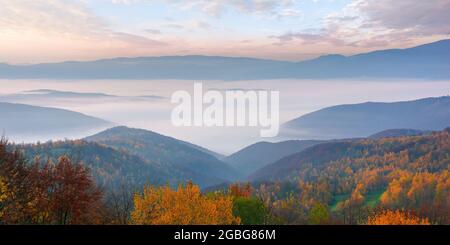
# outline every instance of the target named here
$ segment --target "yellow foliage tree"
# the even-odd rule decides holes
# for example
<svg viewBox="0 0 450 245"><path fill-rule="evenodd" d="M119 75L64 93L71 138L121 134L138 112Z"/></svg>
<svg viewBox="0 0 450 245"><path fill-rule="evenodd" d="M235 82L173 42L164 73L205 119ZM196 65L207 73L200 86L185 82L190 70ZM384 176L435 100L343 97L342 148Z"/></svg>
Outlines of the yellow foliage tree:
<svg viewBox="0 0 450 245"><path fill-rule="evenodd" d="M191 183L187 183L185 187L180 185L175 191L168 186L160 187L146 186L142 195L140 194L135 194L134 199L134 210L131 214L131 221L135 224L172 224L183 225L194 224L198 225L211 224L239 224L241 219L233 216L233 202L231 196L217 195L210 197L202 194L199 187Z"/></svg>
<svg viewBox="0 0 450 245"><path fill-rule="evenodd" d="M405 211L398 210L394 211L390 210L385 210L375 215L368 218L367 223L369 225L430 225L429 219L425 218L421 218L414 215L409 212Z"/></svg>
<svg viewBox="0 0 450 245"><path fill-rule="evenodd" d="M7 195L7 186L6 181L5 183L0 175L0 221L3 217L3 204L4 200L6 200L8 196Z"/></svg>

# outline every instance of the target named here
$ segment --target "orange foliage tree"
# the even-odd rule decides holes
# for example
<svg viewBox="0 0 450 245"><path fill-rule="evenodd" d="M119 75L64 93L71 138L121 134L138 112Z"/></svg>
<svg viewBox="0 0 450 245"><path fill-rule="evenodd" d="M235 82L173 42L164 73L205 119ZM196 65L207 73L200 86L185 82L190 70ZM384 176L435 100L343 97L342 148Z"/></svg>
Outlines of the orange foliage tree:
<svg viewBox="0 0 450 245"><path fill-rule="evenodd" d="M101 212L104 208L103 203L103 193L95 184L87 169L82 164L74 163L66 156L60 157L57 163L48 162L41 165L39 158L36 158L35 164L30 164L19 151L11 152L7 150L7 145L5 141L0 140L0 224L94 224L102 222Z"/></svg>
<svg viewBox="0 0 450 245"><path fill-rule="evenodd" d="M223 195L207 196L202 194L199 187L189 182L185 187L180 185L175 191L168 186L160 187L146 186L142 194L135 194L134 199L134 209L131 214L131 221L135 224L176 224L180 225L195 224L239 224L241 219L233 216L233 204L232 197Z"/></svg>
<svg viewBox="0 0 450 245"><path fill-rule="evenodd" d="M229 194L234 197L242 197L247 198L251 196L252 192L252 187L250 183L243 184L235 183L236 184L231 184L229 187Z"/></svg>
<svg viewBox="0 0 450 245"><path fill-rule="evenodd" d="M419 217L414 215L407 211L395 210L397 211L388 210L384 210L384 211L369 217L367 221L368 226L369 225L429 225L430 223L427 218L421 218Z"/></svg>
<svg viewBox="0 0 450 245"><path fill-rule="evenodd" d="M48 202L46 205L49 209L50 216L50 223L63 224L94 224L102 222L102 218L100 210L103 208L103 193L95 184L89 173L89 169L80 164L72 163L71 159L62 155L56 165L47 164L42 171L44 175L47 175L49 181L46 186L47 192L46 194Z"/></svg>

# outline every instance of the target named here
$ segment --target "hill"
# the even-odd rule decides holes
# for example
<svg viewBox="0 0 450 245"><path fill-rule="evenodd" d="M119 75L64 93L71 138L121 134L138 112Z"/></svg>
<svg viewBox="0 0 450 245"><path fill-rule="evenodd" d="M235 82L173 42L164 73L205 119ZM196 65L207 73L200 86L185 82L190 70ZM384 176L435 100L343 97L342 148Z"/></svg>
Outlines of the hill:
<svg viewBox="0 0 450 245"><path fill-rule="evenodd" d="M60 156L66 155L76 162L80 161L91 170L91 172L97 183L101 186L109 188L116 188L122 185L130 187L140 187L146 184L151 184L160 185L167 184L171 180L168 169L163 168L158 163L142 159L125 151L118 150L93 142L88 142L81 140L69 141L71 140L50 142L39 144L30 144L12 145L17 149L21 150L28 159L32 162L38 156L42 162L49 160L56 162ZM175 181L170 183L177 184Z"/></svg>
<svg viewBox="0 0 450 245"><path fill-rule="evenodd" d="M432 172L446 170L448 166L450 148L450 129L433 133L429 135L417 136L408 136L393 138L383 138L378 140L368 139L353 141L330 142L316 145L308 148L300 152L283 158L278 161L260 169L248 178L253 181L282 181L301 180L308 181L312 179L323 178L327 178L328 174L335 174L334 170L327 168L333 165L341 165L342 168L350 167L349 171L356 173L357 169L362 167L379 168L387 167L385 174L393 170L408 169L415 171L427 171ZM395 162L395 168L389 165L392 160L399 161L402 165L397 167L398 162ZM398 158L399 157L405 158L400 161ZM356 164L354 168L351 164ZM328 173L324 170L331 171Z"/></svg>
<svg viewBox="0 0 450 245"><path fill-rule="evenodd" d="M411 136L417 136L422 135L429 134L432 132L430 131L419 130L413 129L388 129L390 130L385 130L381 132L371 135L367 138L372 139L390 138L394 137Z"/></svg>
<svg viewBox="0 0 450 245"><path fill-rule="evenodd" d="M252 173L256 170L280 159L283 157L299 152L306 148L317 144L323 141L307 140L303 141L297 140L291 140L276 143L266 142L259 142L246 147L233 154L224 158L223 161L228 163L235 168L240 170L246 176Z"/></svg>
<svg viewBox="0 0 450 245"><path fill-rule="evenodd" d="M94 142L111 147L115 149L125 151L137 156L145 160L157 163L170 171L170 177L184 183L184 181L191 180L203 187L218 184L229 181L233 181L239 177L239 173L226 163L219 160L214 156L206 153L204 149L197 146L193 147L192 144L159 134L148 130L129 128L122 126L109 129L84 139L90 142Z"/></svg>
<svg viewBox="0 0 450 245"><path fill-rule="evenodd" d="M426 98L412 101L394 102L390 103L374 102L370 102L358 104L339 105L326 108L301 116L282 125L281 134L304 139L326 139L366 137L381 131L398 128L407 128L419 130L441 130L450 125L450 96L433 98Z"/></svg>
<svg viewBox="0 0 450 245"><path fill-rule="evenodd" d="M83 137L85 136L105 129L114 125L113 123L97 118L68 110L11 103L0 102L0 131L12 141L34 141L38 139L58 139Z"/></svg>

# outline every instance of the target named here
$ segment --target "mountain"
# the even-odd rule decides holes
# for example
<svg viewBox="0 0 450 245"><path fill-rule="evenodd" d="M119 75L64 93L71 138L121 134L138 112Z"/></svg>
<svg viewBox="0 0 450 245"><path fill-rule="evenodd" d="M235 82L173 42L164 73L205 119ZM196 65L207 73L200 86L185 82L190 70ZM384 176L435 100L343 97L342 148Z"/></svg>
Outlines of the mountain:
<svg viewBox="0 0 450 245"><path fill-rule="evenodd" d="M81 93L82 92L63 91L47 89L37 89L35 90L31 90L25 91L21 94L23 95L34 96L57 97L63 97L67 98L74 97L98 98L113 98L118 96L101 93L91 93L87 92Z"/></svg>
<svg viewBox="0 0 450 245"><path fill-rule="evenodd" d="M286 72L286 68L296 64L292 62L268 60L250 58L232 57L208 56L174 56L152 57L122 58L107 59L83 62L69 62L14 66L10 65L4 66L0 66L0 78L40 78L63 79L69 78L84 79L200 79L209 80L222 79L226 80L241 79L254 79L275 78L281 76Z"/></svg>
<svg viewBox="0 0 450 245"><path fill-rule="evenodd" d="M33 141L39 139L71 138L82 137L105 129L114 125L113 123L97 118L85 115L80 113L67 110L53 108L33 106L29 105L0 102L0 131L12 141Z"/></svg>
<svg viewBox="0 0 450 245"><path fill-rule="evenodd" d="M156 100L165 99L165 97L154 95L130 96L120 96L102 93L83 92L63 91L47 89L39 89L35 90L30 90L12 94L8 94L0 95L0 102L19 103L33 103L37 101L44 101L48 100L53 102L58 100L64 102L69 101L73 101L78 100L85 103L88 101L108 101L117 101L118 99L129 100L139 100L143 101L150 100Z"/></svg>
<svg viewBox="0 0 450 245"><path fill-rule="evenodd" d="M182 183L189 179L203 187L218 184L236 179L241 176L237 171L227 164L217 159L216 157L205 152L206 149L194 146L190 143L182 141L150 131L141 129L135 129L122 126L109 129L84 139L90 142L94 142L114 148L114 149L128 152L141 158L156 163L169 169L171 178Z"/></svg>
<svg viewBox="0 0 450 245"><path fill-rule="evenodd" d="M388 129L390 130L385 130L381 132L371 135L367 138L372 139L374 139L389 138L407 136L417 136L422 135L429 134L432 132L430 131L419 130L413 129Z"/></svg>
<svg viewBox="0 0 450 245"><path fill-rule="evenodd" d="M89 168L98 185L108 188L115 188L124 185L131 187L141 187L145 184L163 185L168 183L177 184L176 182L171 182L169 170L155 162L148 160L144 160L125 151L118 150L93 142L89 142L81 140L67 140L61 141L33 144L27 144L13 145L13 147L21 151L31 162L38 156L42 162L49 160L56 162L59 157L63 155L68 155L74 162L82 161L83 164Z"/></svg>
<svg viewBox="0 0 450 245"><path fill-rule="evenodd" d="M387 129L406 128L420 130L441 130L450 125L450 96L427 98L412 101L394 102L390 103L374 102L370 102L358 104L340 105L326 108L301 116L282 125L281 134L285 136L295 137L299 137L303 139L325 139L365 137Z"/></svg>
<svg viewBox="0 0 450 245"><path fill-rule="evenodd" d="M295 62L238 57L202 56L197 55L185 56L143 57L133 58L119 58L80 62L72 61L68 62L27 65L16 65L0 64L0 78L15 79L20 78L73 79L175 79L198 80L236 80L306 78L358 78L362 77L379 78L409 78L442 79L450 78L450 40L439 41L411 48L383 50L350 56L334 55L328 55L307 61Z"/></svg>
<svg viewBox="0 0 450 245"><path fill-rule="evenodd" d="M256 170L280 159L283 157L299 152L308 147L321 143L323 141L309 140L290 140L276 143L266 142L259 142L246 147L231 155L224 158L223 161L228 163L235 168L238 169L246 176L252 173Z"/></svg>
<svg viewBox="0 0 450 245"><path fill-rule="evenodd" d="M446 54L450 53L450 40L442 40L436 42L405 49L393 49L377 51L350 56L332 55L323 56L312 60L299 63L298 73L304 78L339 78L362 77L387 78L433 78L437 79L450 77L450 56Z"/></svg>
<svg viewBox="0 0 450 245"><path fill-rule="evenodd" d="M367 173L385 175L394 170L405 169L414 170L414 172L428 172L432 173L440 171L447 171L450 158L450 128L427 135L417 136L406 136L394 138L385 138L378 140L367 139L355 141L341 141L319 144L308 148L298 153L283 158L258 170L247 179L255 182L274 181L316 181L320 179L325 180L339 177L342 181L346 181L345 176L348 175L358 174L363 180L366 173L358 172L358 169L366 168ZM370 180L366 178L365 181L377 181L377 178ZM338 176L337 172L344 172Z"/></svg>

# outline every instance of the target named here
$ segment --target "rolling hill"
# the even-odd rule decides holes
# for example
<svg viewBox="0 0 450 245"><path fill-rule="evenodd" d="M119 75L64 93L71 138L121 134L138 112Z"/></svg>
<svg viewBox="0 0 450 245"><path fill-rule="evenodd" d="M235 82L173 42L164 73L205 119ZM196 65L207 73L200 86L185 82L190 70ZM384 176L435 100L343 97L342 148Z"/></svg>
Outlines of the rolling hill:
<svg viewBox="0 0 450 245"><path fill-rule="evenodd" d="M26 144L14 145L15 148L21 150L28 159L32 162L36 157L40 158L41 162L49 160L56 162L60 156L66 155L76 162L80 161L91 170L92 175L100 186L108 188L115 188L124 185L130 187L141 187L145 184L163 185L168 183L177 184L176 182L170 182L171 178L168 169L164 168L157 163L149 160L144 160L139 157L124 151L117 150L94 142L89 142L81 140L69 141L71 140L50 142L40 144Z"/></svg>
<svg viewBox="0 0 450 245"><path fill-rule="evenodd" d="M18 142L23 141L32 141L46 139L58 139L83 137L93 133L101 131L114 125L113 123L97 118L68 110L45 107L41 107L22 104L0 102L0 129L4 135L8 137L10 140Z"/></svg>
<svg viewBox="0 0 450 245"><path fill-rule="evenodd" d="M218 184L236 179L241 176L237 171L226 163L219 160L214 156L206 153L206 149L196 146L192 146L192 144L159 134L148 130L129 128L122 126L109 129L84 139L90 142L94 142L111 147L115 149L125 151L137 156L145 160L157 163L170 171L170 177L181 182L191 180L203 187Z"/></svg>
<svg viewBox="0 0 450 245"><path fill-rule="evenodd" d="M388 129L390 130L385 130L381 132L371 135L367 138L372 139L390 138L394 137L411 136L417 136L422 135L429 134L432 132L430 131L419 130L413 129Z"/></svg>
<svg viewBox="0 0 450 245"><path fill-rule="evenodd" d="M72 79L175 79L198 80L237 80L307 78L358 78L362 77L379 78L409 78L442 79L450 78L450 40L442 40L435 42L405 49L389 49L349 56L335 55L327 55L307 61L296 62L237 57L203 56L198 55L182 56L147 57L129 58L119 58L80 62L73 61L58 63L51 63L28 65L16 65L0 64L0 77L12 79L21 78Z"/></svg>
<svg viewBox="0 0 450 245"><path fill-rule="evenodd" d="M274 181L296 181L300 180L307 181L316 180L320 178L335 177L327 175L335 174L334 170L328 167L332 165L341 165L342 168L350 167L350 163L354 164L354 168L345 170L353 174L359 167L366 166L371 169L375 167L383 168L387 172L397 169L404 168L410 168L420 172L425 170L430 172L441 171L448 169L450 145L450 128L428 135L418 136L408 136L393 138L385 138L377 140L368 139L353 141L343 141L331 142L315 145L295 154L283 158L256 171L248 179L255 182ZM390 159L394 157L401 159L394 163L402 165L395 168L390 167Z"/></svg>
<svg viewBox="0 0 450 245"><path fill-rule="evenodd" d="M281 135L305 139L327 139L350 138L365 137L388 129L405 128L419 130L442 130L450 125L450 96L427 98L411 101L396 102L390 103L374 102L370 102L358 104L339 105L326 108L301 116L282 125Z"/></svg>
<svg viewBox="0 0 450 245"><path fill-rule="evenodd" d="M256 170L267 165L276 161L286 156L299 152L308 147L321 143L323 141L307 140L303 141L297 140L291 140L276 143L266 142L259 142L246 147L233 154L224 158L223 161L228 163L235 168L238 169L246 176L252 173Z"/></svg>

